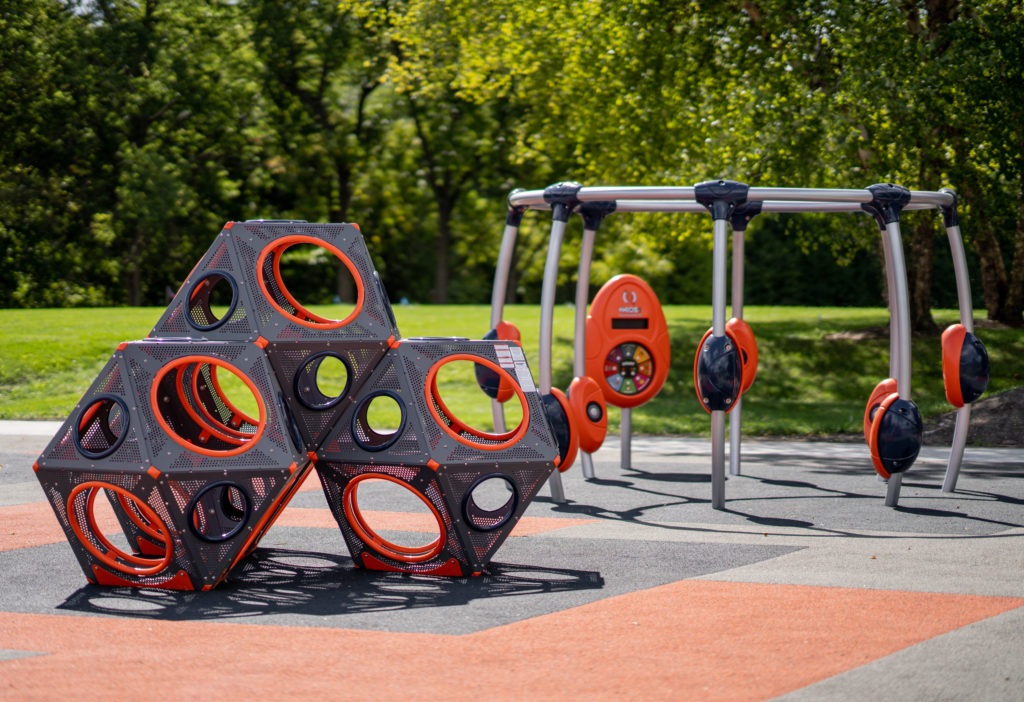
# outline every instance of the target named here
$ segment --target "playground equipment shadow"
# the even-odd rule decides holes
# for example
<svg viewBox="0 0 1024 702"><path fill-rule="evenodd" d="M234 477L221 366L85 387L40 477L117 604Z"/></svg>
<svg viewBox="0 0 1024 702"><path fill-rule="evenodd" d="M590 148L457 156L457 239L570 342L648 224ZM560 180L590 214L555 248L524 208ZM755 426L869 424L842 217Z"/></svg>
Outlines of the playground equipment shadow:
<svg viewBox="0 0 1024 702"><path fill-rule="evenodd" d="M629 469L619 467L619 444L612 436L595 456L596 479L584 481L577 466L563 475L568 503L556 504L543 491L482 577L449 579L355 569L314 478L310 479L249 559L221 586L208 593L88 586L32 474L31 464L57 425L0 422L0 699L52 699L73 695L127 700L146 694L175 699L220 692L306 699L315 694L356 699L441 695L451 699L847 700L897 696L902 699L1020 699L1024 672L1024 450L968 448L957 493L941 493L945 449L927 446L904 480L899 508L884 507L885 485L876 479L863 445L760 441L744 444L742 473L726 483L726 510L711 510L708 439L636 437ZM371 503L364 507L385 516L395 535L421 531L420 522Z"/></svg>

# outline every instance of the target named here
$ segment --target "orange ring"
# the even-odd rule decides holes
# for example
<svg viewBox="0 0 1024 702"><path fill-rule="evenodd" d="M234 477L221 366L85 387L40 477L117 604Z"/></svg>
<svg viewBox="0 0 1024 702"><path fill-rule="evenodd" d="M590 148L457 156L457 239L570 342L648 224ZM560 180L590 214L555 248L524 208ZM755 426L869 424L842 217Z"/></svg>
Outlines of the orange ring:
<svg viewBox="0 0 1024 702"><path fill-rule="evenodd" d="M424 495L399 479L383 473L365 473L352 479L346 486L343 492L343 509L349 525L356 533L360 539L383 555L401 562L414 563L426 561L436 556L443 550L445 529L443 520L436 508ZM361 514L356 497L356 489L359 483L368 479L381 479L396 483L416 495L430 510L437 522L440 534L434 541L422 547L404 547L389 541L378 535L365 521Z"/></svg>
<svg viewBox="0 0 1024 702"><path fill-rule="evenodd" d="M232 411L234 415L240 418L242 422L245 422L254 426L257 424L257 419L251 417L234 405L226 395L221 387L217 378L217 366L210 366L211 377L218 395L227 407Z"/></svg>
<svg viewBox="0 0 1024 702"><path fill-rule="evenodd" d="M365 294L363 280L353 262L336 247L321 239L304 235L290 235L277 240L263 249L258 258L256 265L258 283L261 291L267 300L277 311L301 325L316 329L334 329L342 327L354 320L361 311ZM333 321L314 315L299 304L295 309L315 319L324 319L323 323L304 319L286 311L270 294L262 273L267 255L274 253L274 272L276 281L289 303L294 304L293 299L280 278L279 262L280 256L288 247L304 243L308 243L328 250L341 260L353 276L357 290L357 298L353 311L343 320Z"/></svg>
<svg viewBox="0 0 1024 702"><path fill-rule="evenodd" d="M199 415L186 394L183 375L183 369L177 369L175 386L178 399L191 419L198 425L215 437L225 442L241 447L245 442L234 436L225 433ZM191 364L196 367L192 370L192 388L196 403L201 409L205 409L194 394L198 392L197 379L200 364ZM211 421L223 427L222 423L210 417ZM204 412L208 417L208 412Z"/></svg>
<svg viewBox="0 0 1024 702"><path fill-rule="evenodd" d="M213 415L208 407L200 400L198 384L198 379L201 369L198 365L192 374L191 382L193 396L200 411L207 420L212 423L211 428L216 430L225 432L231 438L221 437L225 441L239 445L250 439L252 435L232 427ZM210 382L212 386L211 395L216 395L232 413L232 418L239 417L239 426L245 422L255 427L256 421L241 412L228 401L216 378L216 366L210 366Z"/></svg>
<svg viewBox="0 0 1024 702"><path fill-rule="evenodd" d="M441 397L437 382L436 374L432 380L430 388L431 396L444 414L446 418L450 420L449 427L456 427L458 431L465 432L482 439L488 439L496 441L505 441L511 438L517 429L515 429L498 434L485 432L468 425L458 418L447 406Z"/></svg>
<svg viewBox="0 0 1024 702"><path fill-rule="evenodd" d="M191 355L176 359L168 363L158 371L151 385L150 394L151 407L160 426L176 443L198 454L216 458L233 456L244 452L254 446L262 435L266 425L266 406L261 394L251 379L226 361L207 356ZM234 449L224 450L214 450L199 446L185 440L171 429L159 408L158 387L166 373L189 363L206 363L227 368L244 382L256 398L259 406L259 421L256 427L256 431L248 442Z"/></svg>
<svg viewBox="0 0 1024 702"><path fill-rule="evenodd" d="M145 533L155 539L161 539L162 537L159 531L150 524L142 521L138 513L130 505L124 495L118 493L117 498L119 503L131 521Z"/></svg>
<svg viewBox="0 0 1024 702"><path fill-rule="evenodd" d="M117 486L99 481L89 481L78 485L73 489L68 498L66 508L70 524L75 534L86 549L103 563L126 574L139 576L152 575L163 571L170 562L172 554L170 532L154 510L126 490ZM107 489L126 497L134 502L147 520L162 527L161 538L166 547L164 557L148 568L137 568L125 565L109 554L114 553L124 560L141 564L153 563L153 559L143 559L126 553L110 543L96 526L93 511L95 497L97 489ZM78 495L86 489L91 490L86 506L88 525L93 534L109 549L107 553L100 551L86 536L79 522L73 504Z"/></svg>
<svg viewBox="0 0 1024 702"><path fill-rule="evenodd" d="M525 435L529 424L529 407L524 393L519 385L507 371L488 359L465 353L458 353L440 359L429 369L425 383L426 403L431 414L441 429L461 443L480 450L495 451L511 447ZM437 390L436 375L441 367L456 360L463 360L484 365L510 381L522 407L523 417L515 430L501 434L493 434L468 428L450 412L441 400ZM453 430L438 413L434 401L445 411L452 423L465 428L467 432L479 438L501 442L496 444L486 444L468 440Z"/></svg>
<svg viewBox="0 0 1024 702"><path fill-rule="evenodd" d="M284 252L290 245L287 244L283 246L277 246L273 251L273 257L272 269L279 289L289 303L305 316L307 322L311 322L321 324L330 324L334 321L316 314L305 308L287 289L283 281L280 270L280 262Z"/></svg>

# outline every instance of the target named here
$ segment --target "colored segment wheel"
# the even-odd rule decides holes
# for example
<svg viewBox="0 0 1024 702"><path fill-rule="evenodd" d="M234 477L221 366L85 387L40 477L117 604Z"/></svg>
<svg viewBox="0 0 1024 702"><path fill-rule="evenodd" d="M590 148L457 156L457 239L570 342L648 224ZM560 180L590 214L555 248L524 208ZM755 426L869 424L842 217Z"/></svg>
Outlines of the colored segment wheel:
<svg viewBox="0 0 1024 702"><path fill-rule="evenodd" d="M616 345L606 357L604 365L604 373L606 381L616 392L627 396L639 394L645 390L651 383L654 375L654 361L649 351L643 345L631 342Z"/></svg>

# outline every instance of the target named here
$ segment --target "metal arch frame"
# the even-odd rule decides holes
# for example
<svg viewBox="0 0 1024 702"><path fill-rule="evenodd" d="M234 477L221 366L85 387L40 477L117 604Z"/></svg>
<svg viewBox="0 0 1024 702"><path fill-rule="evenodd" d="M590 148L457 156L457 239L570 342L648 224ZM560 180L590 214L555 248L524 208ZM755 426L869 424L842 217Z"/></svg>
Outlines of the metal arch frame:
<svg viewBox="0 0 1024 702"><path fill-rule="evenodd" d="M909 301L899 216L881 228L890 304L890 375L896 379L900 399L911 399L911 370ZM749 187L746 192L746 202L760 202L760 213L860 212L875 199L868 189ZM696 186L601 186L579 188L574 195L577 202L615 202L615 212L708 213L708 208L698 202ZM968 331L973 331L973 311L963 241L955 215L956 197L952 190L930 191L911 190L902 210L935 209L954 213L945 222L954 262L961 322ZM491 325L494 329L501 322L512 260L521 219L526 210L551 211L543 190L514 190L508 197L509 213L502 239L492 292ZM566 222L553 219L541 294L538 386L541 394L551 392L552 337L555 289ZM712 334L719 337L725 333L726 275L730 221L715 218L712 265ZM574 372L585 357L585 320L595 229L584 231L577 279ZM711 412L712 456L712 508L724 509L724 471L725 412ZM970 414L969 404L959 409L943 490L953 491L962 460ZM743 318L743 231L733 228L732 316ZM740 474L740 405L736 406L731 424L730 441L730 473ZM895 507L898 502L902 473L890 477L885 504ZM558 472L550 480L552 497L557 503L566 501ZM492 406L496 432L505 426L501 404L493 400ZM589 455L582 454L585 478L594 475ZM623 417L623 444L629 440L628 417ZM623 447L623 461L628 464L629 450Z"/></svg>

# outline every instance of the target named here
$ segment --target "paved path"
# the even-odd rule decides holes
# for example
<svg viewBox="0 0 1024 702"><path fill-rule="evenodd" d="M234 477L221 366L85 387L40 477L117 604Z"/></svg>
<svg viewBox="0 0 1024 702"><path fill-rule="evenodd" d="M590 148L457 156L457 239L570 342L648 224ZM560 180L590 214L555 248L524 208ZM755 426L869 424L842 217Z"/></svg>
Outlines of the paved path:
<svg viewBox="0 0 1024 702"><path fill-rule="evenodd" d="M968 448L957 494L941 493L945 450L927 447L905 480L898 509L884 507L885 487L875 476L860 445L753 441L744 444L743 475L727 480L725 511L710 509L709 443L700 439L636 438L631 469L620 469L618 441L611 437L596 456L597 480L583 481L577 466L564 475L568 505L539 498L495 558L490 574L471 579L429 578L355 570L314 477L299 493L240 572L214 591L201 594L88 586L30 468L59 424L0 421L0 700L88 698L105 700L259 695L271 699L417 699L812 700L1024 700L1024 450ZM417 538L420 520L391 511L377 528Z"/></svg>

